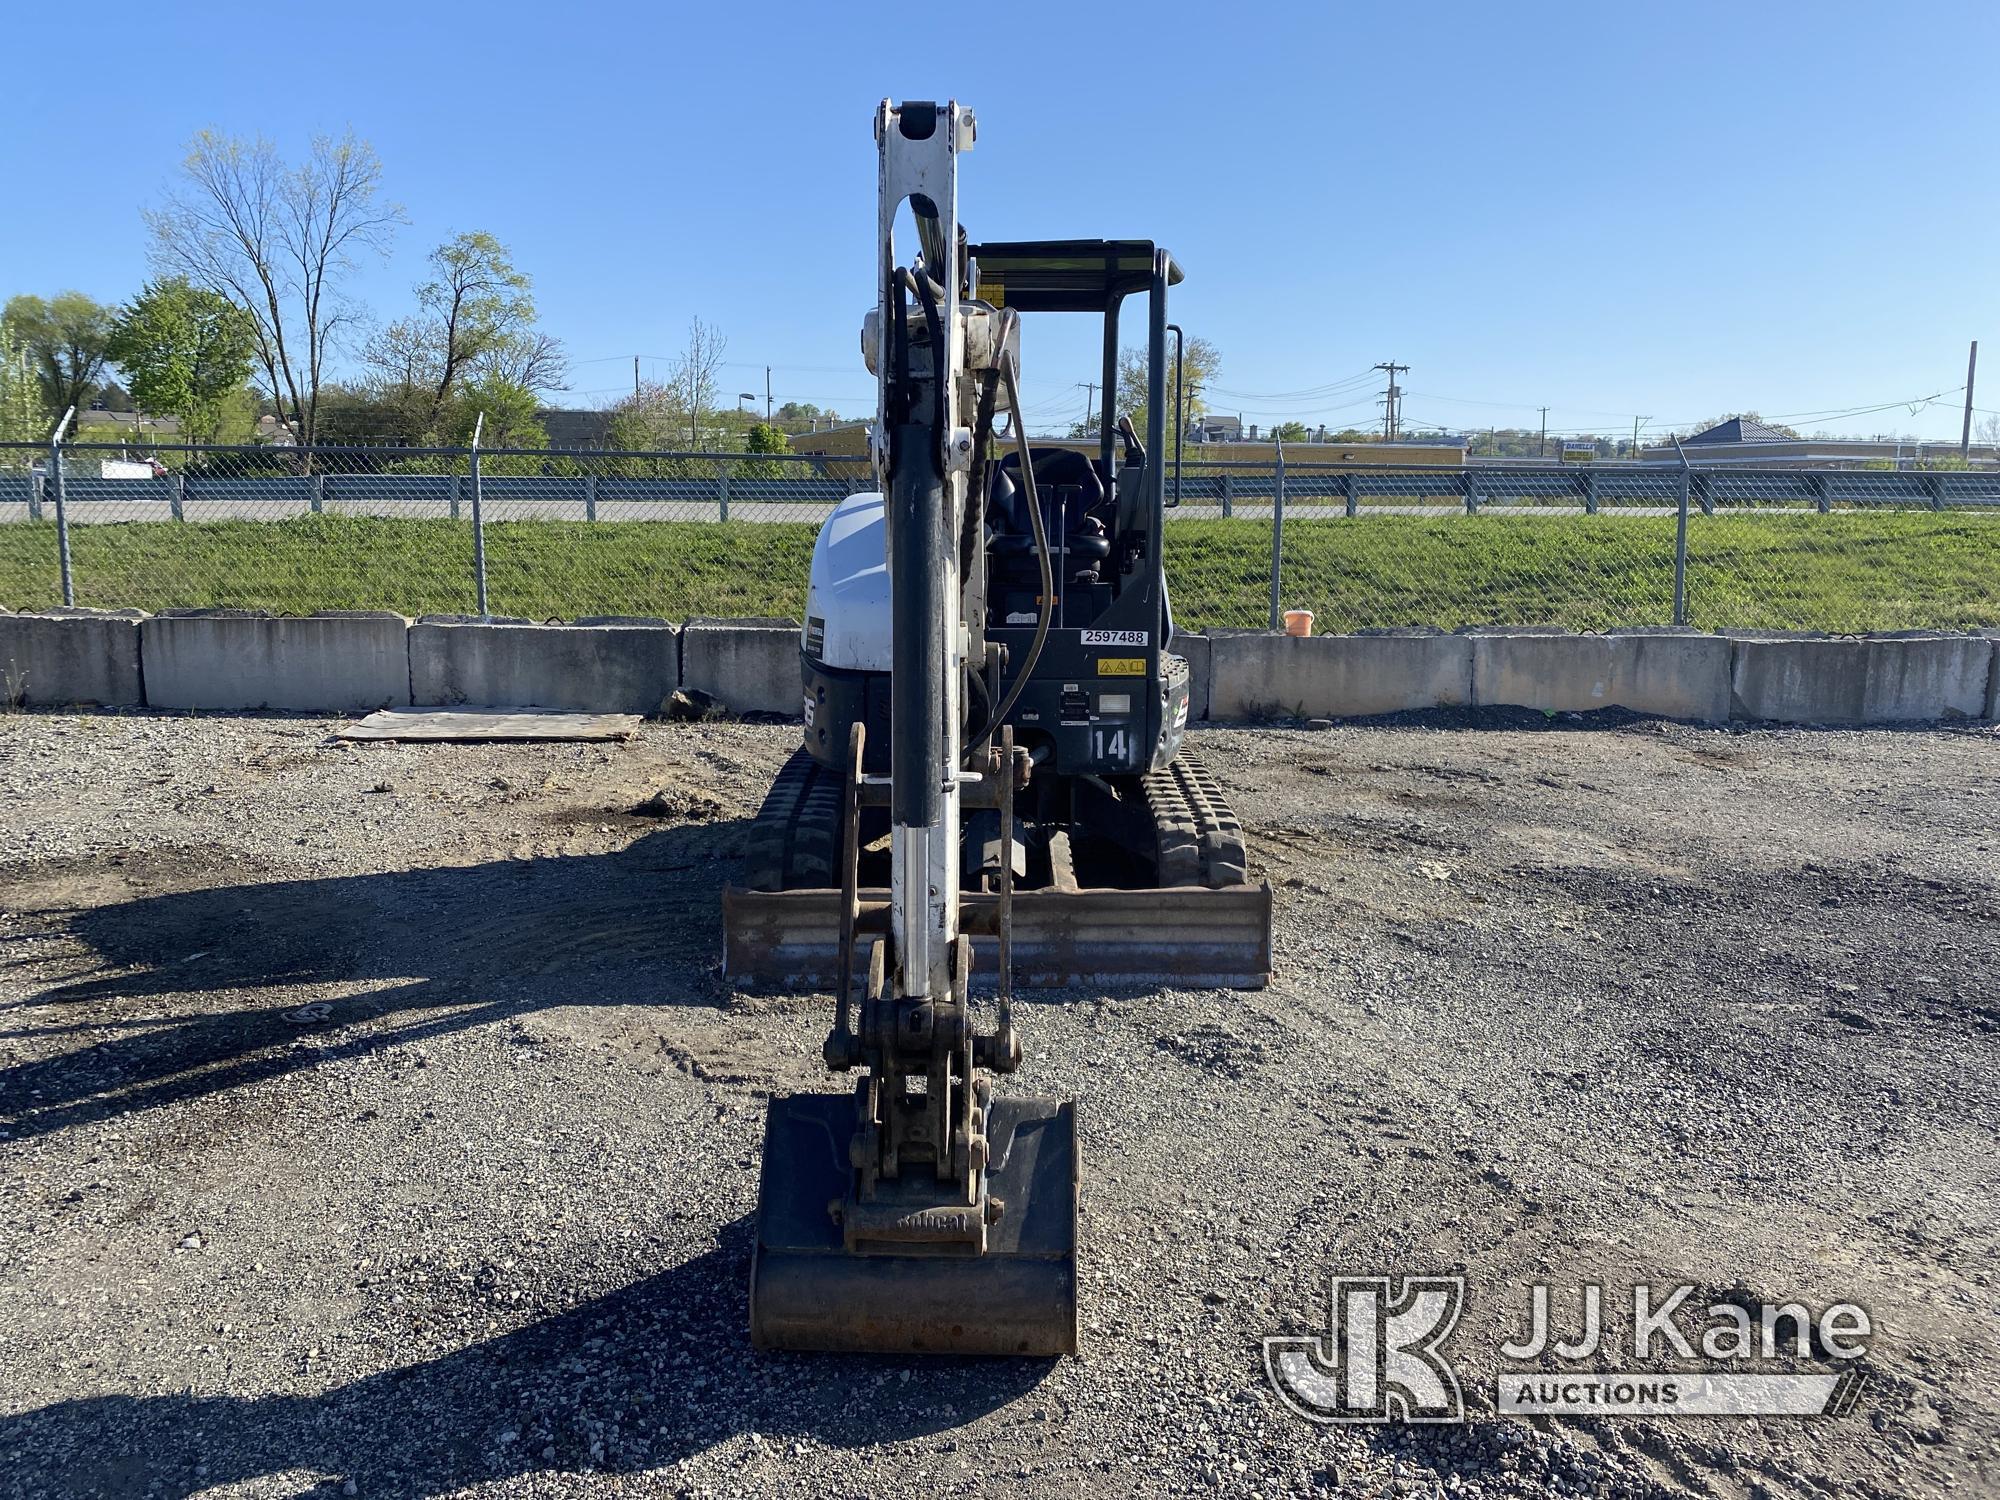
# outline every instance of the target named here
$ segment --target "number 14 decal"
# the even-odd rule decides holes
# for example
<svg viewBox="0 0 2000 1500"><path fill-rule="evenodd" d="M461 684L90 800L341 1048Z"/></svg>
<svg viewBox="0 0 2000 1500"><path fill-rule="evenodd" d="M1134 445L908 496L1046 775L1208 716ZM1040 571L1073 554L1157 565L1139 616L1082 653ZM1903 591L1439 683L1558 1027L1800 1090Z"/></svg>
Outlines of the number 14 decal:
<svg viewBox="0 0 2000 1500"><path fill-rule="evenodd" d="M1107 733L1102 728L1094 728L1091 732L1093 758L1123 761L1128 757L1127 730L1120 728Z"/></svg>

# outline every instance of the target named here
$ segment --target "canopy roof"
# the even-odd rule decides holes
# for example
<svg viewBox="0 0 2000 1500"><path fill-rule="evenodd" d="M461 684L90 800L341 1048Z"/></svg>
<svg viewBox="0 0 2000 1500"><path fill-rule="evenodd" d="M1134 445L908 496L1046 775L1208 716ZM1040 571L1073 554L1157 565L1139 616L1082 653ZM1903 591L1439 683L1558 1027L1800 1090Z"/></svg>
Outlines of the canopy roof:
<svg viewBox="0 0 2000 1500"><path fill-rule="evenodd" d="M980 298L1027 312L1052 311L1101 312L1124 295L1149 289L1157 247L1149 240L1053 240L1049 241L989 242L969 247L968 253L978 261ZM1167 281L1171 285L1182 281L1182 272L1169 253L1167 257Z"/></svg>

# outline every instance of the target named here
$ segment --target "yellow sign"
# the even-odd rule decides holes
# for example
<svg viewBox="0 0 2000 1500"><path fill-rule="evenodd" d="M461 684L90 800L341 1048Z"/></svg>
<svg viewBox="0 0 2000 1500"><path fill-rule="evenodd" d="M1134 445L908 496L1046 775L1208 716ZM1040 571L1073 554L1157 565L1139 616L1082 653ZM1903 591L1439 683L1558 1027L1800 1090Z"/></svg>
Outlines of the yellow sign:
<svg viewBox="0 0 2000 1500"><path fill-rule="evenodd" d="M1098 673L1103 676L1144 676L1145 661L1144 657L1103 657L1098 659Z"/></svg>

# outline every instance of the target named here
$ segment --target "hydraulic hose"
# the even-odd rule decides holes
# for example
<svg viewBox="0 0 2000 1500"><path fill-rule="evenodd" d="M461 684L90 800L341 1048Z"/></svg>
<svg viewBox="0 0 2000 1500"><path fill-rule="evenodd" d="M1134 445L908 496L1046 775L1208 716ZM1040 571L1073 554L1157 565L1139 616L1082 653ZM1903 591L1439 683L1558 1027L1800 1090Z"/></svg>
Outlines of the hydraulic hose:
<svg viewBox="0 0 2000 1500"><path fill-rule="evenodd" d="M1002 359L1002 376L1009 398L1010 420L1020 457L1021 474L1040 567L1041 593L1036 633L1028 654L1001 705L990 721L989 730L1005 722L1027 684L1046 642L1053 607L1055 587L1048 540L1039 503L1018 391L1018 371L1014 360ZM1017 319L1019 315L1010 309L1010 316Z"/></svg>

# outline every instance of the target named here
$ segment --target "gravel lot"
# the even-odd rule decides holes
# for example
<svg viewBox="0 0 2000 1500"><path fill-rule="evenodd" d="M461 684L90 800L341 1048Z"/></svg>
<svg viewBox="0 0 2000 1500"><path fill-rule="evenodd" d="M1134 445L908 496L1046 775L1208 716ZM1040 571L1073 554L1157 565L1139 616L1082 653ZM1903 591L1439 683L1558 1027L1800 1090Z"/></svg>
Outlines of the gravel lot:
<svg viewBox="0 0 2000 1500"><path fill-rule="evenodd" d="M1747 731L1518 717L1198 733L1277 892L1280 976L1267 991L1038 995L1022 1015L1029 1061L1014 1086L1082 1101L1086 1354L1055 1364L761 1356L747 1348L745 1287L764 1096L822 1086L823 998L737 996L719 979L717 898L764 785L796 740L782 725L653 725L628 746L337 746L314 719L0 715L0 1495L873 1494L930 1486L959 1493L1970 1495L2000 1488L1995 1045L2000 1031L2000 742L1991 731ZM1718 1296L1861 1302L1877 1324L1861 1406L1844 1420L1516 1421L1490 1417L1498 1337L1518 1330L1538 1277L1570 1308L1579 1284L1694 1283ZM1476 1412L1464 1427L1316 1429L1285 1411L1260 1374L1259 1338L1324 1329L1330 1270L1465 1274L1470 1307L1452 1343Z"/></svg>

